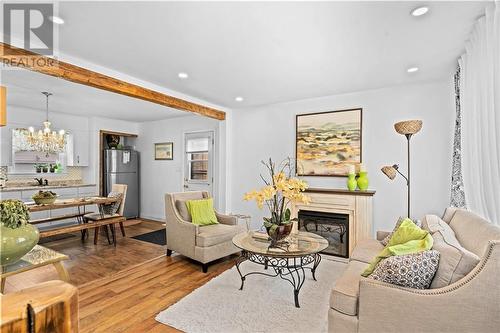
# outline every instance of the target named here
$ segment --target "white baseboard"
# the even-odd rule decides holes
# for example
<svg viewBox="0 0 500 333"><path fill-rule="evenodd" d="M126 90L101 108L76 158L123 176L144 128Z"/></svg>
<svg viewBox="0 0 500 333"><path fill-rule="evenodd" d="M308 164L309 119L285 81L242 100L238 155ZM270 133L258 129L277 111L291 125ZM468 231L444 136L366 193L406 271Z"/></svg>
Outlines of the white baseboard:
<svg viewBox="0 0 500 333"><path fill-rule="evenodd" d="M154 221L161 223L165 223L166 221L166 219L164 218L162 218L150 216L143 215L141 214L140 218L141 218Z"/></svg>

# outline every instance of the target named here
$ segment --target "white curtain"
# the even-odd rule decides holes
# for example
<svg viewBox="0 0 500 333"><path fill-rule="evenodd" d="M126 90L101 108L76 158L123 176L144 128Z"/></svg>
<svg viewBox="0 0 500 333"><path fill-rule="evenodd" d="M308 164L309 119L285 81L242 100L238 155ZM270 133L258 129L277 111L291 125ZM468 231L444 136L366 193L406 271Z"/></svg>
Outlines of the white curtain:
<svg viewBox="0 0 500 333"><path fill-rule="evenodd" d="M459 60L461 71L460 96L462 116L462 150L463 178L466 201L468 208L496 224L500 224L500 2L489 3L484 17L479 18L474 27L469 40L466 44L465 52Z"/></svg>

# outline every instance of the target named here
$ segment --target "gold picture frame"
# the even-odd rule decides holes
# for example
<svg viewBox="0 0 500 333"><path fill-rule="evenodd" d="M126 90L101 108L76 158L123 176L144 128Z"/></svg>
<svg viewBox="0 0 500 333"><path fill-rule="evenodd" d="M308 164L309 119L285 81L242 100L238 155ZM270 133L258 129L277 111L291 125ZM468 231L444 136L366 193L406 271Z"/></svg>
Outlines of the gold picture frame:
<svg viewBox="0 0 500 333"><path fill-rule="evenodd" d="M155 143L155 160L173 160L173 142L165 142L163 143Z"/></svg>

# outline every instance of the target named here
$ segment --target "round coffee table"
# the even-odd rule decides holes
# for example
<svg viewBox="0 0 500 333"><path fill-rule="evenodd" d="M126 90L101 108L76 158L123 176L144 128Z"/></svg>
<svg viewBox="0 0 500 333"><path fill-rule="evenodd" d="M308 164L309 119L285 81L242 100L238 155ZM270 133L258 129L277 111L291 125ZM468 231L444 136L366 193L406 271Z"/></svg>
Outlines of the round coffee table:
<svg viewBox="0 0 500 333"><path fill-rule="evenodd" d="M260 233L249 231L234 236L233 240L233 244L242 250L241 256L237 260L236 266L241 278L241 285L240 290L242 290L247 276L255 274L263 275L273 277L279 277L291 283L294 289L294 299L296 307L300 307L298 298L300 290L305 280L305 270L310 269L314 280L316 281L315 272L321 260L320 252L328 247L328 241L322 237L312 233L299 231L297 234L293 234L286 238L285 242L281 243L279 248L270 248L270 241ZM269 273L258 271L242 274L240 267L241 263L247 260L265 267L264 269L272 268L275 273Z"/></svg>

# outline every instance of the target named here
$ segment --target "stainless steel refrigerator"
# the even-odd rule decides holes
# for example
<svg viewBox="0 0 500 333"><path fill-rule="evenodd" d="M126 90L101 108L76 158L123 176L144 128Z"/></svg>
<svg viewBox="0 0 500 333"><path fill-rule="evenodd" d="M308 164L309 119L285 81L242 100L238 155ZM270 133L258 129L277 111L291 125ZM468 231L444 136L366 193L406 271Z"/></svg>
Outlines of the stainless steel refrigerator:
<svg viewBox="0 0 500 333"><path fill-rule="evenodd" d="M128 185L127 189L124 213L125 217L130 218L139 217L139 205L140 201L139 194L139 154L137 151L124 149L117 150L113 149L106 149L104 152L104 194L107 195L111 190L113 184L124 184Z"/></svg>

